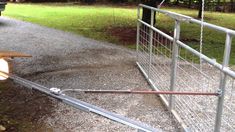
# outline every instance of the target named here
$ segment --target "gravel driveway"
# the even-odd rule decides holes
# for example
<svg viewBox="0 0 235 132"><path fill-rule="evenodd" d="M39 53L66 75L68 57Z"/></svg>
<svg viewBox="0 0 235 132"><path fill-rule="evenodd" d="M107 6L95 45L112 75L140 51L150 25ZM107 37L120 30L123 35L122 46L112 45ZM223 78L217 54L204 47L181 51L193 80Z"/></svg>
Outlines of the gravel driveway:
<svg viewBox="0 0 235 132"><path fill-rule="evenodd" d="M137 68L135 62L135 52L131 50L108 43L90 39L70 33L44 27L29 23L3 17L1 17L0 22L1 31L0 44L0 50L12 50L27 53L33 55L33 57L29 59L16 59L14 72L19 75L26 78L39 83L48 87L57 87L63 89L69 88L88 89L148 89L149 87L145 80ZM163 106L158 97L150 95L116 95L106 94L104 95L67 93L70 95L79 99L120 114L130 118L144 122L154 127L163 129L165 131L178 131L178 126L176 122ZM115 131L137 131L129 127L121 124L119 124L97 115L80 111L71 107L55 101L52 102L55 106L54 113L49 117L43 117L38 121L46 123L53 131L87 131L92 132Z"/></svg>

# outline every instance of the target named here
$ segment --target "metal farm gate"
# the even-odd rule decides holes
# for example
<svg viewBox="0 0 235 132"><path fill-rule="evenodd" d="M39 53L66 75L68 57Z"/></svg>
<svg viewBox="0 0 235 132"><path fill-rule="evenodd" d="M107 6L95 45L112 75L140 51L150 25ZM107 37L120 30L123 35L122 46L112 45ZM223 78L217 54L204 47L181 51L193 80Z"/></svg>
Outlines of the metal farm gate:
<svg viewBox="0 0 235 132"><path fill-rule="evenodd" d="M235 80L235 73L229 66L232 37L235 36L235 31L225 28L204 22L203 23L204 27L209 28L215 32L222 32L226 36L223 63L221 64L201 53L180 40L180 31L182 23L192 23L197 25L201 25L201 21L192 18L187 16L155 8L140 4L138 10L137 35L137 64L152 88L157 91L172 91L195 92L208 93L208 96L178 95L159 95L168 109L175 117L179 122L184 130L189 131L235 131ZM159 13L171 18L175 21L174 32L172 36L165 33L153 25L154 13L155 12ZM151 10L151 25L141 20L141 8L146 8ZM218 96L210 96L209 93L218 93ZM203 63L199 64L202 59Z"/></svg>
<svg viewBox="0 0 235 132"><path fill-rule="evenodd" d="M155 91L107 90L92 90L70 89L49 88L22 78L10 73L5 73L7 70L0 66L0 76L6 79L8 78L28 88L39 91L64 103L84 111L94 113L100 115L109 119L126 125L141 131L152 132L161 131L138 121L132 120L116 113L114 113L72 97L65 94L66 91L80 92L109 93L116 93L157 94L161 97L162 101L171 113L178 121L185 131L201 131L205 132L212 131L217 132L221 131L228 132L235 132L235 72L229 64L231 55L230 53L232 48L232 39L235 35L235 31L211 24L200 21L184 15L158 9L140 4L138 10L137 35L137 64L140 69L151 86ZM192 23L195 25L202 25L215 33L218 32L222 33L226 36L225 41L223 62L222 65L212 58L208 57L180 40L181 25L186 23ZM155 12L160 13L170 18L175 22L173 35L168 35L153 25L154 21ZM146 8L151 11L151 24L142 21L140 12L141 8ZM0 58L5 66L9 67L2 58L11 58L15 56L13 51L9 54L0 56Z"/></svg>

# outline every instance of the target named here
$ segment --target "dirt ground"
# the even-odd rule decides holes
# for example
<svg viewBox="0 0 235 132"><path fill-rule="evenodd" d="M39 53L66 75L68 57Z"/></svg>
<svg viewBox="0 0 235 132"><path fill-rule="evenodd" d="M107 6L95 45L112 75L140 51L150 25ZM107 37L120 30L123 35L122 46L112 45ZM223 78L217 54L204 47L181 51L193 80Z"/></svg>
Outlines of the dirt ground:
<svg viewBox="0 0 235 132"><path fill-rule="evenodd" d="M13 82L9 80L7 81L1 81L0 90L0 110L1 108L0 115L0 125L6 129L6 132L13 132L24 131L28 132L36 130L39 131L49 130L51 129L45 127L47 126L41 122L40 124L37 120L41 118L44 116L50 116L54 107L52 104L52 100L47 97L46 96L35 91L29 90L24 90L24 88L18 85L13 83Z"/></svg>
<svg viewBox="0 0 235 132"><path fill-rule="evenodd" d="M119 40L121 44L122 43L124 45L131 45L129 44L133 45L134 44L135 46L136 40L136 27L114 27L107 29L107 33L111 34L113 36Z"/></svg>

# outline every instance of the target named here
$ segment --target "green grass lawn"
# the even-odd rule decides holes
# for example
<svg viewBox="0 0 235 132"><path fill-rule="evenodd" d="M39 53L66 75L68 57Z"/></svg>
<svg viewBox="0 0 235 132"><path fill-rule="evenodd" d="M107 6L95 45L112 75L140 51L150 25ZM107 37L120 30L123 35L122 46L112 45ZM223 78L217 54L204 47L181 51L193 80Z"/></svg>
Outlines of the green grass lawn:
<svg viewBox="0 0 235 132"><path fill-rule="evenodd" d="M53 28L75 33L88 37L93 38L99 40L103 40L115 43L120 43L117 38L107 33L107 29L113 27L117 27L136 28L136 7L124 7L100 6L87 6L63 4L8 4L5 11L3 13L4 16L12 17L18 19L35 23ZM225 34L219 33L209 29L205 29L203 42L204 42L203 52L210 57L215 58L220 62L222 61L223 51L224 50ZM183 23L181 31L181 40L188 43L188 44L196 49L199 47L199 42L200 26L198 25ZM218 25L223 26L229 28L235 29L235 14L212 12L206 12L205 17L205 21ZM157 15L157 26L165 31L169 33L173 32L174 21L168 17L166 17L163 15ZM197 16L197 11L193 10L178 8L166 8L164 9L195 17ZM231 63L235 65L235 52L232 51L235 49L235 43L233 42L232 48ZM130 45L129 45L129 47L135 47Z"/></svg>
<svg viewBox="0 0 235 132"><path fill-rule="evenodd" d="M107 28L114 27L124 26L129 27L135 27L136 12L135 9L122 8L118 8L102 6L78 6L58 4L54 5L50 4L8 4L6 10L3 15L30 22L62 30L76 33L92 38L100 40L107 40L113 42L117 42L116 38L112 37L106 33Z"/></svg>

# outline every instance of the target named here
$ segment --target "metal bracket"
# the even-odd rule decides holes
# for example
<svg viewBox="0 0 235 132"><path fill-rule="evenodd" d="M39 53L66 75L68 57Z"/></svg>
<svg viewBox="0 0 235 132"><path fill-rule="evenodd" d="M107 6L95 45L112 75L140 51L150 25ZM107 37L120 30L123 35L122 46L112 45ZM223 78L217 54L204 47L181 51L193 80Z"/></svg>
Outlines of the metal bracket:
<svg viewBox="0 0 235 132"><path fill-rule="evenodd" d="M61 93L61 89L53 87L51 88L50 89L51 93L52 93L56 95L60 95Z"/></svg>
<svg viewBox="0 0 235 132"><path fill-rule="evenodd" d="M217 92L218 93L218 97L222 97L221 96L223 92L221 89L218 89Z"/></svg>

